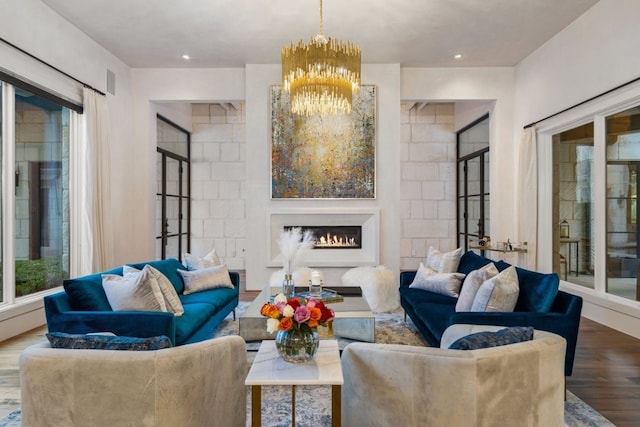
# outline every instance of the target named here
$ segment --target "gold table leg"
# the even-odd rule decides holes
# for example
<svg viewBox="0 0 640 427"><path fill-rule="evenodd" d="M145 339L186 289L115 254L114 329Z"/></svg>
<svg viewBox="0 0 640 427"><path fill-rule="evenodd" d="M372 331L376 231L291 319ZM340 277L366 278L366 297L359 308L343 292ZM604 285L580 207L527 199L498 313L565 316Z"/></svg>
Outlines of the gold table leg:
<svg viewBox="0 0 640 427"><path fill-rule="evenodd" d="M332 385L332 427L341 427L341 385Z"/></svg>
<svg viewBox="0 0 640 427"><path fill-rule="evenodd" d="M296 422L295 421L295 387L297 386L293 385L292 386L292 412L291 410L292 416L292 427L295 427Z"/></svg>
<svg viewBox="0 0 640 427"><path fill-rule="evenodd" d="M252 415L252 427L261 427L261 385L253 385L251 388Z"/></svg>

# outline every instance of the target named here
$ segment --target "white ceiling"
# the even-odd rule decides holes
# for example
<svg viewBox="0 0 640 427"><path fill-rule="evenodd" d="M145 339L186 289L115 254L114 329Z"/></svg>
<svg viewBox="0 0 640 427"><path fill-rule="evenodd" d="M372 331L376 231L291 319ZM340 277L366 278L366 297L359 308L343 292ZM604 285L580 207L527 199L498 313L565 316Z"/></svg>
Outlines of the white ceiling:
<svg viewBox="0 0 640 427"><path fill-rule="evenodd" d="M245 64L278 64L282 46L301 39L307 42L319 32L319 0L41 0L131 67L241 67ZM599 0L324 0L324 32L326 36L354 42L361 47L363 63L399 63L403 66L438 67L453 66L513 66L540 46L595 4ZM181 58L185 52L192 57L188 62ZM464 56L456 61L453 56L459 53Z"/></svg>

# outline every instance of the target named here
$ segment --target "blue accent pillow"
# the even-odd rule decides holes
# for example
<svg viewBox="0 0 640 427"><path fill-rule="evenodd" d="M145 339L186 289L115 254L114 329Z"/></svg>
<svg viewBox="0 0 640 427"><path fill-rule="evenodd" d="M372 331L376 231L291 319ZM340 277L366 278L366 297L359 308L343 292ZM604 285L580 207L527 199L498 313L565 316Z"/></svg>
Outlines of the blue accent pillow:
<svg viewBox="0 0 640 427"><path fill-rule="evenodd" d="M146 338L142 338L119 336L93 334L95 335L70 334L59 332L46 333L46 336L52 348L73 349L85 349L118 350L141 351L157 350L172 347L170 339L165 335Z"/></svg>
<svg viewBox="0 0 640 427"><path fill-rule="evenodd" d="M461 258L458 267L458 272L467 275L473 270L477 270L490 263L494 261L487 258L477 254L472 251L467 251Z"/></svg>
<svg viewBox="0 0 640 427"><path fill-rule="evenodd" d="M480 332L467 335L458 339L449 346L449 349L466 350L473 350L500 346L533 340L534 327L509 327L493 332Z"/></svg>
<svg viewBox="0 0 640 427"><path fill-rule="evenodd" d="M520 291L519 297L514 311L531 312L549 312L557 296L559 285L559 276L555 273L545 274L516 267Z"/></svg>
<svg viewBox="0 0 640 427"><path fill-rule="evenodd" d="M102 286L102 274L113 274L122 275L122 266L102 273L94 274L72 279L67 279L63 281L63 286L70 301L71 308L76 311L112 311L112 310Z"/></svg>

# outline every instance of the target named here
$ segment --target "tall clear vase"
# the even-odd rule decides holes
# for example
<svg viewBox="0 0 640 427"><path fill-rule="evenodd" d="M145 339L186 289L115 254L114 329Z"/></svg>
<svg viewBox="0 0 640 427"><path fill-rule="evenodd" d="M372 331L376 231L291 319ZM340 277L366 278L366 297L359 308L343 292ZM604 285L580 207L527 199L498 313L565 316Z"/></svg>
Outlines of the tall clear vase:
<svg viewBox="0 0 640 427"><path fill-rule="evenodd" d="M292 278L292 274L285 274L285 278L282 284L282 293L289 299L294 297L295 295L295 286L294 282Z"/></svg>

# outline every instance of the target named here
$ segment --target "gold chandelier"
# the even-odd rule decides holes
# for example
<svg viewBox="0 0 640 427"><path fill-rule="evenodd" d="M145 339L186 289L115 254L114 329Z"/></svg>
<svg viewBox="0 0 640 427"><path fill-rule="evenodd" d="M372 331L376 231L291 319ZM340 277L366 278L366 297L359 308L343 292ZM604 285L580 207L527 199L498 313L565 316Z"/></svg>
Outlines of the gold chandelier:
<svg viewBox="0 0 640 427"><path fill-rule="evenodd" d="M292 42L290 47L282 47L282 78L284 90L290 94L291 109L293 113L307 116L317 114L347 114L351 112L352 104L352 95L360 89L361 52L358 46L350 42L343 42L332 38L326 39L323 33L323 17L322 0L320 0L320 33L311 39L308 46L301 39L296 46Z"/></svg>

